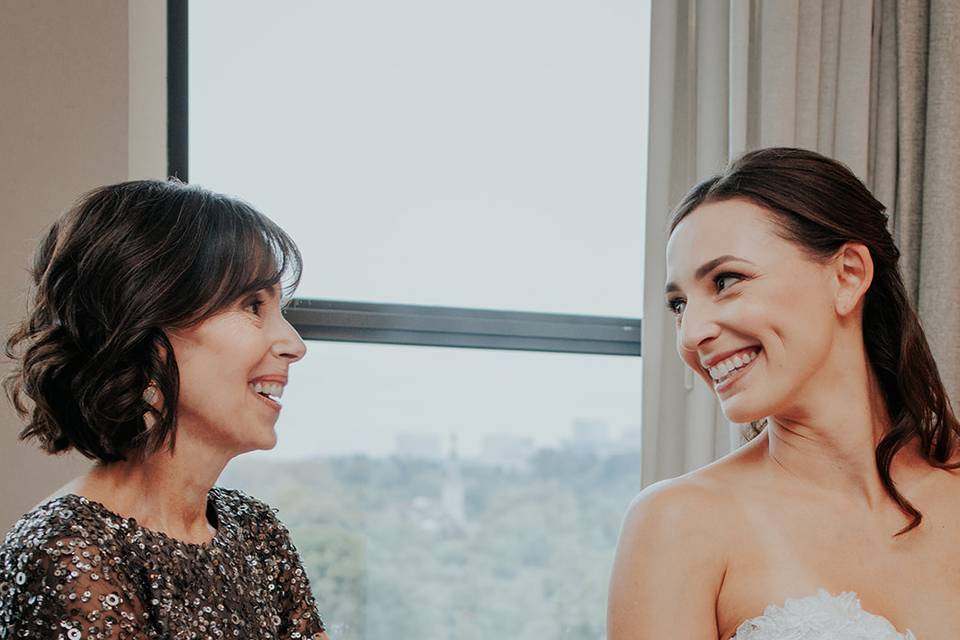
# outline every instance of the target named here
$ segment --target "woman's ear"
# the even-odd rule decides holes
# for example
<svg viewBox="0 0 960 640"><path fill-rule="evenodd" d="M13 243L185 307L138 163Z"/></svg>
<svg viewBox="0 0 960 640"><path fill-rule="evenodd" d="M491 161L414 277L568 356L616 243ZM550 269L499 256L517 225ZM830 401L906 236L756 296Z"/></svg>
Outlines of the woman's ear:
<svg viewBox="0 0 960 640"><path fill-rule="evenodd" d="M846 243L837 253L834 264L836 281L835 308L838 314L845 317L849 315L857 309L864 297L872 281L874 268L873 261L868 248L860 243Z"/></svg>

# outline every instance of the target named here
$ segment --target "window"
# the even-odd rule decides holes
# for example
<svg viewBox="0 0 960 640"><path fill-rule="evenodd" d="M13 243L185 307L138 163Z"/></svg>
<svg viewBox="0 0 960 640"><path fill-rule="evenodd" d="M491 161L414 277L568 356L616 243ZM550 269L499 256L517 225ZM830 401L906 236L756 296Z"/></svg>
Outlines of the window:
<svg viewBox="0 0 960 640"><path fill-rule="evenodd" d="M311 342L309 356L292 369L276 450L241 457L229 466L222 482L239 487L277 507L303 557L332 638L373 639L396 637L434 638L545 637L602 638L607 577L623 510L639 487L639 358L552 353ZM612 383L595 385L597 375Z"/></svg>
<svg viewBox="0 0 960 640"><path fill-rule="evenodd" d="M308 356L291 370L276 450L246 455L232 463L222 478L277 507L301 552L332 640L370 640L393 636L427 638L603 638L606 580L624 507L639 488L640 359L649 5L640 3L471 2L245 3L207 0L190 4L182 22L171 1L171 87L171 136L171 170L197 183L247 199L291 233L305 255L305 274L289 318L308 340Z"/></svg>

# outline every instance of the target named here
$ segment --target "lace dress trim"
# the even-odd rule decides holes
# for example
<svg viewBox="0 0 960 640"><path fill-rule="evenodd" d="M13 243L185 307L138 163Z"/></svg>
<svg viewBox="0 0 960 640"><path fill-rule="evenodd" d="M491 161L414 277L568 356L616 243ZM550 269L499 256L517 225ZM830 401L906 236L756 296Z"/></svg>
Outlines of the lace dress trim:
<svg viewBox="0 0 960 640"><path fill-rule="evenodd" d="M886 618L864 611L856 594L851 591L833 595L821 588L817 594L801 598L787 599L783 606L771 605L766 608L761 616L743 622L731 640L917 640L910 630L900 633Z"/></svg>

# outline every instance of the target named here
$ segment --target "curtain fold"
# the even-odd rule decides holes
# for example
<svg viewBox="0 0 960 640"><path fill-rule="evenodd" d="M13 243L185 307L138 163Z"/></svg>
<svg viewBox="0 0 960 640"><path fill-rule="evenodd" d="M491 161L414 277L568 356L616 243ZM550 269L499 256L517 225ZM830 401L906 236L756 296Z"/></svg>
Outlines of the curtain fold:
<svg viewBox="0 0 960 640"><path fill-rule="evenodd" d="M710 389L680 362L675 350L674 320L665 308L661 295L666 275L664 256L670 209L699 176L709 175L722 167L730 156L733 139L745 142L749 123L746 118L746 52L731 46L730 27L735 22L739 35L749 29L744 2L727 3L707 0L652 2L651 28L650 113L645 250L645 281L643 357L643 431L641 473L643 486L703 465L730 450L733 431L727 425ZM730 95L730 74L740 81L736 95Z"/></svg>
<svg viewBox="0 0 960 640"><path fill-rule="evenodd" d="M960 249L958 245L958 230L960 223L960 110L960 6L952 0L935 0L931 3L929 40L926 138L927 142L924 163L919 308L920 316L928 333L931 347L937 358L940 371L955 408L960 412Z"/></svg>
<svg viewBox="0 0 960 640"><path fill-rule="evenodd" d="M960 222L960 193L954 184L960 176L960 37L960 4L948 0L658 0L652 4L651 67L643 355L643 486L703 466L742 443L741 428L727 424L711 390L679 361L675 348L674 322L662 303L669 212L691 185L719 170L745 150L776 145L810 148L846 163L890 209L891 228L903 254L903 269L949 393L956 404L960 399L960 255L957 245Z"/></svg>
<svg viewBox="0 0 960 640"><path fill-rule="evenodd" d="M901 265L907 290L916 307L949 396L956 411L960 402L960 248L960 194L956 188L960 175L960 62L960 7L955 2L940 0L878 0L875 4L875 75L873 127L870 155L871 174L867 184L888 207L892 233L901 252Z"/></svg>

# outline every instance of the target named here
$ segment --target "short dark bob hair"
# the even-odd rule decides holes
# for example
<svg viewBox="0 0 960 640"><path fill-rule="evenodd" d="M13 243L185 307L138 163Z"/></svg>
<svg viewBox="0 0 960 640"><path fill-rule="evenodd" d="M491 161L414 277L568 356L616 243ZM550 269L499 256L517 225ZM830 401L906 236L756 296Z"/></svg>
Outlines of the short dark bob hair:
<svg viewBox="0 0 960 640"><path fill-rule="evenodd" d="M31 271L33 285L27 317L12 331L5 344L5 354L15 362L14 371L3 381L7 395L26 424L19 438L34 439L50 454L72 449L103 463L144 457L168 443L174 446L179 384L178 366L166 331L194 326L248 294L280 285L286 298L297 286L302 268L301 256L294 242L282 229L249 204L228 196L176 181L141 180L100 187L85 195L50 228L40 244ZM157 386L164 404L158 411L145 402L142 394L149 383ZM154 425L146 427L144 413L153 413Z"/></svg>
<svg viewBox="0 0 960 640"><path fill-rule="evenodd" d="M874 278L866 293L863 311L863 336L867 358L881 389L891 425L875 449L876 464L884 489L911 521L899 534L918 527L923 515L898 491L889 471L895 454L915 439L921 454L930 466L954 470L960 463L951 462L960 442L960 428L919 320L909 300L899 268L900 254L889 231L885 208L845 165L815 152L792 148L767 148L746 153L731 163L724 171L695 185L673 211L670 233L689 215L703 204L741 198L768 210L782 237L805 250L814 259L824 261L834 256L848 242L865 244L874 263ZM763 421L753 424L754 430L762 429Z"/></svg>

